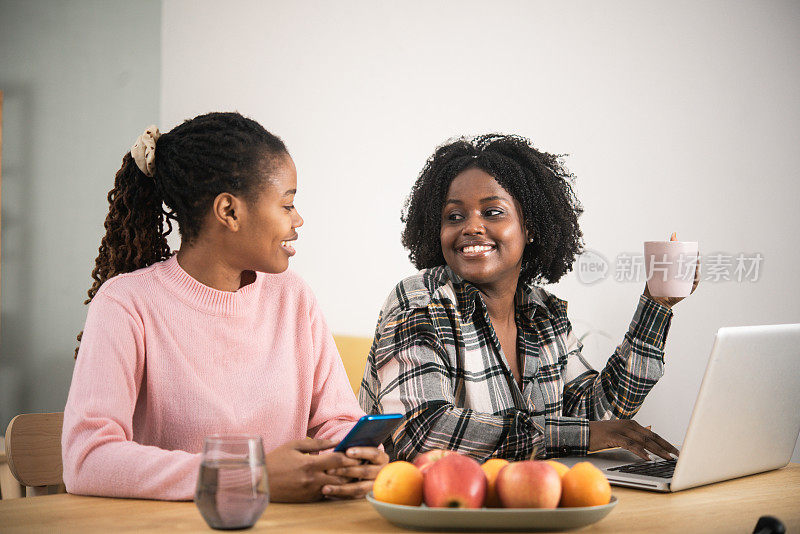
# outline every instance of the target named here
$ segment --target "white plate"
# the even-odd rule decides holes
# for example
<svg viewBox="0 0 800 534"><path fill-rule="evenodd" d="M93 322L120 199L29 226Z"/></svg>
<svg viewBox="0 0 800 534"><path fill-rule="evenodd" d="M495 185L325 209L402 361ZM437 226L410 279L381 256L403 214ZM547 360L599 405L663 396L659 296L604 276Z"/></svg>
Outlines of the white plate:
<svg viewBox="0 0 800 534"><path fill-rule="evenodd" d="M596 522L608 515L617 503L616 497L612 496L609 504L591 507L546 509L497 509L491 508L471 509L429 508L424 505L417 507L391 504L375 500L371 491L366 498L382 517L395 525L405 528L415 529L440 530L502 531L515 530L522 531L565 530L579 528Z"/></svg>

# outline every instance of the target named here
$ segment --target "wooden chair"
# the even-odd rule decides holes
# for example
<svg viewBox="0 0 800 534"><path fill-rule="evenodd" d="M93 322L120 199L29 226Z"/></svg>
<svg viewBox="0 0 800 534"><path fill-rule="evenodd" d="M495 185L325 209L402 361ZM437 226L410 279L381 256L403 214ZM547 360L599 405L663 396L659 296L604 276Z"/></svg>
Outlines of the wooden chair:
<svg viewBox="0 0 800 534"><path fill-rule="evenodd" d="M366 364L367 357L372 343L372 338L348 336L334 335L334 340L348 376L353 391L357 395L363 375Z"/></svg>
<svg viewBox="0 0 800 534"><path fill-rule="evenodd" d="M13 418L7 428L5 436L6 454L10 471L19 482L26 487L26 494L30 496L64 492L62 473L61 437L63 422L63 413L46 413L42 414L21 414Z"/></svg>
<svg viewBox="0 0 800 534"><path fill-rule="evenodd" d="M8 499L19 498L23 496L25 492L25 487L20 484L10 471L5 452L5 437L0 435L0 499Z"/></svg>

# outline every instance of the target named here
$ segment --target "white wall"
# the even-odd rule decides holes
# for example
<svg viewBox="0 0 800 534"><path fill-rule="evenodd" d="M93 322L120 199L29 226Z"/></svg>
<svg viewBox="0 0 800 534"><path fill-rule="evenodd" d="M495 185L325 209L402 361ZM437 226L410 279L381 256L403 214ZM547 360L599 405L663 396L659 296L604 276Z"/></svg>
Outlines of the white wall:
<svg viewBox="0 0 800 534"><path fill-rule="evenodd" d="M643 240L665 238L674 230L681 238L699 240L703 252L760 253L765 257L758 282L704 282L694 296L677 306L668 342L666 375L649 397L638 418L671 441L681 441L718 326L800 321L800 282L796 276L800 151L800 78L796 59L800 44L800 4L793 2L607 2L447 1L227 2L164 0L161 128L167 130L182 120L207 111L235 109L258 120L286 140L299 170L298 206L306 221L293 265L315 289L334 331L371 336L381 303L398 279L414 272L400 244L400 209L413 181L435 146L452 136L493 131L524 134L545 150L572 154L566 161L578 177L577 191L586 209L582 222L587 246L612 260L620 253L639 251ZM579 329L600 328L621 339L643 285L608 280L585 286L573 274L549 290L570 301L570 313ZM607 354L598 352L602 344L588 343L589 357L602 364Z"/></svg>
<svg viewBox="0 0 800 534"><path fill-rule="evenodd" d="M108 209L107 197L123 155L143 127L159 118L160 6L157 0L132 3L124 0L18 1L0 0L0 90L4 92L3 126L2 241L2 330L0 350L0 435L12 416L24 412L63 411L72 375L76 337L86 318L85 300Z"/></svg>

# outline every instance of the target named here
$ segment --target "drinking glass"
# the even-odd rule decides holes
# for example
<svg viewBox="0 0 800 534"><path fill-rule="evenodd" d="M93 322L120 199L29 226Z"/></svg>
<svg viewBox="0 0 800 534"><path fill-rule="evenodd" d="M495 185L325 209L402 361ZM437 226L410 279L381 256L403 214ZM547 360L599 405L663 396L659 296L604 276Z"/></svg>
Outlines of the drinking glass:
<svg viewBox="0 0 800 534"><path fill-rule="evenodd" d="M225 530L244 529L252 527L261 515L269 503L269 492L262 440L260 436L234 435L214 435L206 438L194 500L202 516L211 528Z"/></svg>

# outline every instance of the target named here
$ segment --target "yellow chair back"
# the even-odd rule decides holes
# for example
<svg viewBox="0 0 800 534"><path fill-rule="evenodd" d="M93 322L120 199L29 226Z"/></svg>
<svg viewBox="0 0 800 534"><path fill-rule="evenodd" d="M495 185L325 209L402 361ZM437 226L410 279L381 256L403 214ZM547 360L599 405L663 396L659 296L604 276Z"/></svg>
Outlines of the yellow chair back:
<svg viewBox="0 0 800 534"><path fill-rule="evenodd" d="M372 342L372 338L350 336L334 335L334 340L343 363L353 391L357 395L363 375L368 355Z"/></svg>

